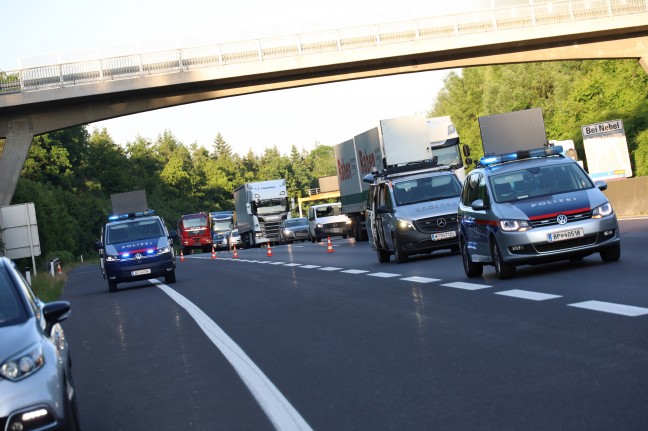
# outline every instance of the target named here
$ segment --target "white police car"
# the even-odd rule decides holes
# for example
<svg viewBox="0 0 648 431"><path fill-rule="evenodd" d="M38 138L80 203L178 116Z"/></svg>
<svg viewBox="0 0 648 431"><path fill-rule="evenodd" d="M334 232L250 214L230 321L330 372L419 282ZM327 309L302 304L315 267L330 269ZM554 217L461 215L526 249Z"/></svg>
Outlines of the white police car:
<svg viewBox="0 0 648 431"><path fill-rule="evenodd" d="M172 283L176 281L175 271L176 265L172 240L178 236L175 230L168 231L160 217L154 215L153 209L141 212L111 216L101 233L101 240L95 244L100 253L101 264L104 277L108 280L109 292L115 292L119 282L128 282L164 276L167 283Z"/></svg>
<svg viewBox="0 0 648 431"><path fill-rule="evenodd" d="M561 155L562 147L555 146L485 157L480 160L478 167L469 174L465 180L458 211L459 239L465 273L469 278L482 276L484 265L494 265L497 275L502 279L513 277L518 265L542 263L563 260L576 260L598 252L605 263L620 259L620 238L617 220L611 204L602 192L608 185L603 181L594 182L576 161Z"/></svg>

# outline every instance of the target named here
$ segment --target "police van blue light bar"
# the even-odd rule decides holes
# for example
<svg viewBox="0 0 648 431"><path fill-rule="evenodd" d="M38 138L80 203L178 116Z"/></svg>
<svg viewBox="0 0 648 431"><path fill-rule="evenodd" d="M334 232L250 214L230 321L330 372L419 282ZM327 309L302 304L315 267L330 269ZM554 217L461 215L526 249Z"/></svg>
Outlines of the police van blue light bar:
<svg viewBox="0 0 648 431"><path fill-rule="evenodd" d="M128 219L140 217L150 216L154 215L154 210L150 209L149 210L132 213L112 215L108 217L108 220L111 221L123 220Z"/></svg>
<svg viewBox="0 0 648 431"><path fill-rule="evenodd" d="M542 147L534 149L496 155L491 155L483 157L479 160L479 165L486 166L506 162L531 158L536 157L544 157L554 155L562 154L563 149L562 146L552 146L550 147Z"/></svg>

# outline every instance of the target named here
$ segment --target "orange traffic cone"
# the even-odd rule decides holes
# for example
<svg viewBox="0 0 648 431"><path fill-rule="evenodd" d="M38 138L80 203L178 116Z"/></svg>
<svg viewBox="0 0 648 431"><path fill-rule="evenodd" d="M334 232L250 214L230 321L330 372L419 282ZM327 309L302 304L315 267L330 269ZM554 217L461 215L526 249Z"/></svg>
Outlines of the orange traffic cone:
<svg viewBox="0 0 648 431"><path fill-rule="evenodd" d="M57 264L57 272L58 274L62 274L62 271L61 266L59 261Z"/></svg>
<svg viewBox="0 0 648 431"><path fill-rule="evenodd" d="M217 256L216 255L215 247L213 245L212 248L212 259L216 259Z"/></svg>
<svg viewBox="0 0 648 431"><path fill-rule="evenodd" d="M272 250L270 244L271 243L268 243L267 250L267 255L268 257L272 257L273 255Z"/></svg>
<svg viewBox="0 0 648 431"><path fill-rule="evenodd" d="M327 253L335 252L334 251L330 238L331 237L328 237L327 246Z"/></svg>
<svg viewBox="0 0 648 431"><path fill-rule="evenodd" d="M234 245L233 252L233 258L237 258L239 257L238 254L236 247L236 245Z"/></svg>
<svg viewBox="0 0 648 431"><path fill-rule="evenodd" d="M185 259L184 256L182 248L180 251L180 259L183 263Z"/></svg>

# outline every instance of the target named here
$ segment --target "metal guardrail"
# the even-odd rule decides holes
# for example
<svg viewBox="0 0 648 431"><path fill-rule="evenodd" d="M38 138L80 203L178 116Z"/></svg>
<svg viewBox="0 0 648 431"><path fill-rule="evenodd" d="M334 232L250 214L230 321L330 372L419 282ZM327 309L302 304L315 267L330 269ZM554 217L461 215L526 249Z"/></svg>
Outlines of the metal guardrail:
<svg viewBox="0 0 648 431"><path fill-rule="evenodd" d="M160 74L177 73L209 67L226 67L233 64L266 61L270 59L291 57L359 48L376 47L397 43L402 43L502 30L596 19L648 12L648 0L533 0L530 4L450 15L316 32L162 51L28 68L15 71L0 72L0 95L4 94L65 87Z"/></svg>

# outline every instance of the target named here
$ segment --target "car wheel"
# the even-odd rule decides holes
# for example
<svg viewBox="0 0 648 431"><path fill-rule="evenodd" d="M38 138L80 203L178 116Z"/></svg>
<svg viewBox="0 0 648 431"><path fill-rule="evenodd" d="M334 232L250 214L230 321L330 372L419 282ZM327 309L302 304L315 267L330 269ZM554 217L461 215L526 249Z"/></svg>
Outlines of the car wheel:
<svg viewBox="0 0 648 431"><path fill-rule="evenodd" d="M383 249L379 247L377 247L377 252L378 260L380 263L384 263L389 262L390 257L390 253Z"/></svg>
<svg viewBox="0 0 648 431"><path fill-rule="evenodd" d="M509 279L515 275L516 269L514 265L508 264L503 261L501 253L499 247L493 238L492 252L493 262L495 267L496 273L500 279Z"/></svg>
<svg viewBox="0 0 648 431"><path fill-rule="evenodd" d="M170 273L165 274L165 282L170 284L176 282L176 276L175 271L173 271Z"/></svg>
<svg viewBox="0 0 648 431"><path fill-rule="evenodd" d="M466 243L462 240L460 244L460 249L461 251L463 264L465 273L468 278L480 277L483 273L483 264L473 263L469 255Z"/></svg>
<svg viewBox="0 0 648 431"><path fill-rule="evenodd" d="M117 282L109 280L108 279L108 284L109 292L116 292L117 290Z"/></svg>
<svg viewBox="0 0 648 431"><path fill-rule="evenodd" d="M617 261L620 259L621 249L620 250L620 245L617 245L612 247L601 250L600 253L601 259L606 263Z"/></svg>
<svg viewBox="0 0 648 431"><path fill-rule="evenodd" d="M400 246L396 237L396 236L392 235L392 238L395 252L394 253L395 261L400 264L408 261L408 255L404 252Z"/></svg>
<svg viewBox="0 0 648 431"><path fill-rule="evenodd" d="M344 234L346 235L342 235L343 240L344 239L347 239L348 237L348 235Z"/></svg>

